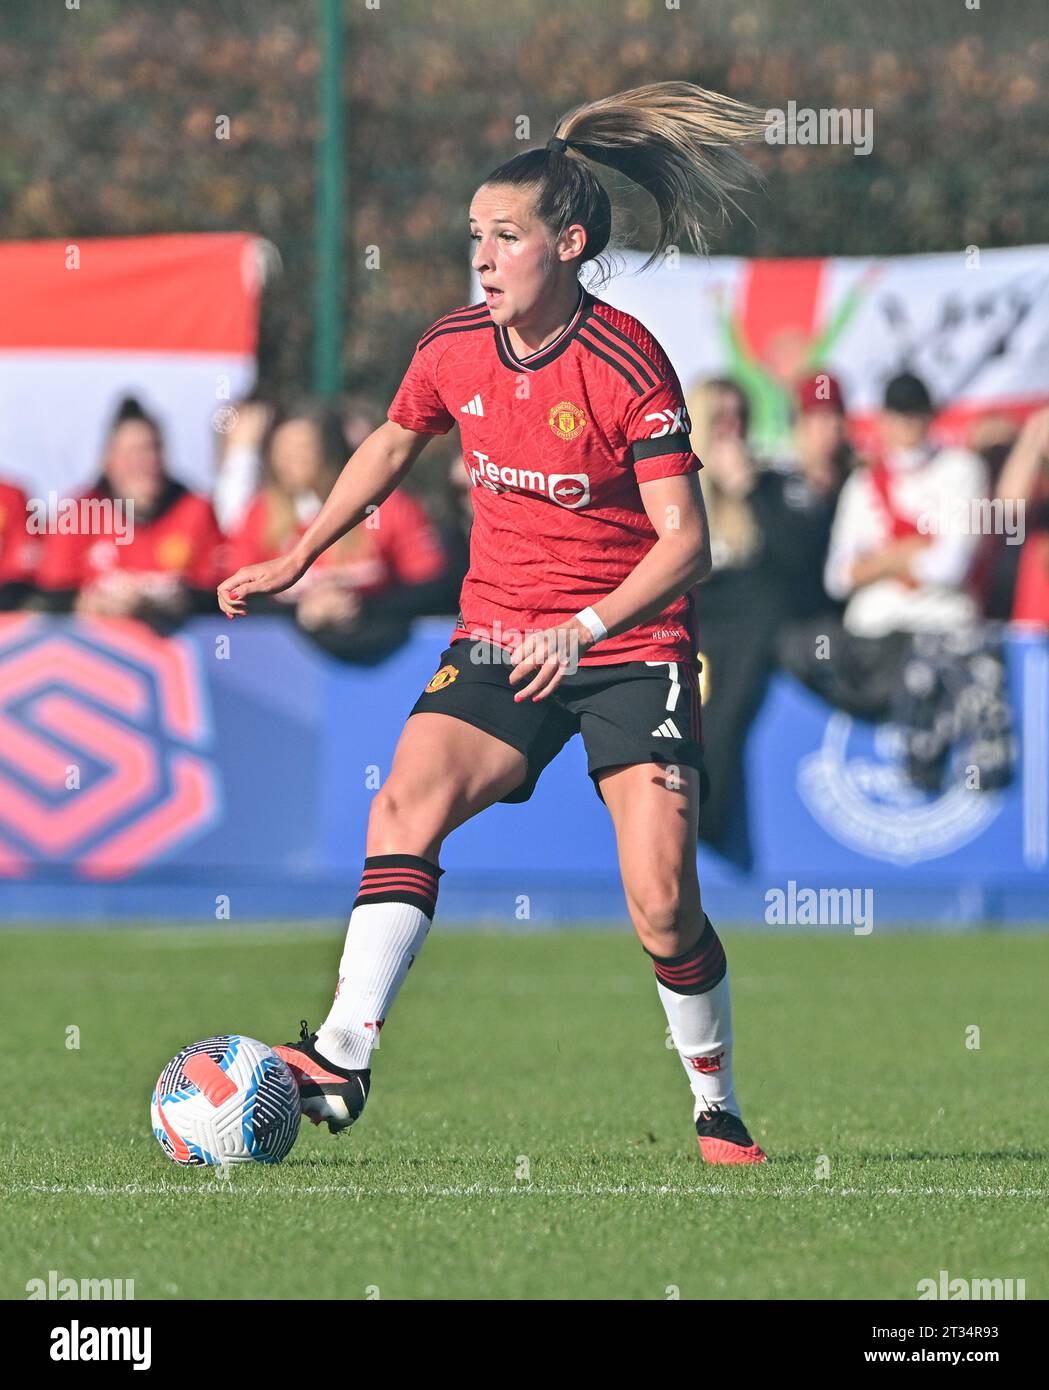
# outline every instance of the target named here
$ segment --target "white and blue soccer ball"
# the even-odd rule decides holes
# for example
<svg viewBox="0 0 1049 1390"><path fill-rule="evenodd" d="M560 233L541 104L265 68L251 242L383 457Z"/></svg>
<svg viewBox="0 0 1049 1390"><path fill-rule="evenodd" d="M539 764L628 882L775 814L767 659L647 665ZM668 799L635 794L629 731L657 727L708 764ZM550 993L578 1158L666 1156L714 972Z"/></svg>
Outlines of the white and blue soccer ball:
<svg viewBox="0 0 1049 1390"><path fill-rule="evenodd" d="M176 1163L190 1165L219 1165L247 1162L278 1163L289 1153L297 1137L302 1114L297 1083L287 1064L267 1044L243 1035L223 1035L197 1042L182 1049L164 1068L151 1095L151 1115L154 1134L167 1156Z"/></svg>

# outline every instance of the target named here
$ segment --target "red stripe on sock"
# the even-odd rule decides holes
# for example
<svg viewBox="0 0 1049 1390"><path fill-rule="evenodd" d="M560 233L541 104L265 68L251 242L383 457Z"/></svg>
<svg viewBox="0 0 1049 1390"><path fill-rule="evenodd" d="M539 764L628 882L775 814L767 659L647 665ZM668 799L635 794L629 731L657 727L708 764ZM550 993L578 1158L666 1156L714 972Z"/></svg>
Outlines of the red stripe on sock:
<svg viewBox="0 0 1049 1390"><path fill-rule="evenodd" d="M437 880L435 875L419 870L393 868L387 869L373 868L364 870L361 882L375 878L387 878L392 877L411 878L429 885L436 885Z"/></svg>
<svg viewBox="0 0 1049 1390"><path fill-rule="evenodd" d="M712 948L691 960L680 965L672 966L659 963L655 965L657 972L672 977L679 977L686 974L697 972L713 973L713 968L724 959L724 951ZM720 942L714 944L720 947Z"/></svg>
<svg viewBox="0 0 1049 1390"><path fill-rule="evenodd" d="M686 974L671 977L664 974L657 969L657 978L663 983L669 986L681 986L698 984L703 977L701 972L697 971Z"/></svg>
<svg viewBox="0 0 1049 1390"><path fill-rule="evenodd" d="M422 873L395 869L393 870L368 870L362 876L361 884L376 883L384 883L392 881L410 882L424 888L436 890L437 884L436 878Z"/></svg>
<svg viewBox="0 0 1049 1390"><path fill-rule="evenodd" d="M655 971L661 982L668 984L695 985L720 973L725 961L725 953L719 938L715 935L714 939L708 947L689 960L675 965L654 961Z"/></svg>
<svg viewBox="0 0 1049 1390"><path fill-rule="evenodd" d="M419 897L429 901L436 901L436 891L432 890L428 892L411 883L394 882L375 884L368 886L362 885L358 894L358 899L393 892L408 894L414 897Z"/></svg>

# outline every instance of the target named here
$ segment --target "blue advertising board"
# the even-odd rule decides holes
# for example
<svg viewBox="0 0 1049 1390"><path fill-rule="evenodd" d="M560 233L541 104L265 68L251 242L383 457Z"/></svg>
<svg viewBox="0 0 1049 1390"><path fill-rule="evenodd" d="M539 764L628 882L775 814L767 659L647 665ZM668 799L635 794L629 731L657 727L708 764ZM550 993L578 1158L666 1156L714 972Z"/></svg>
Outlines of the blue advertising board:
<svg viewBox="0 0 1049 1390"><path fill-rule="evenodd" d="M343 665L280 619L199 619L166 640L133 623L14 614L0 619L0 913L4 919L168 919L248 921L276 917L343 919L359 882L370 804L386 776L405 718L448 642L451 619L425 620L402 647L374 667ZM699 848L705 902L713 919L762 926L770 920L770 900L797 902L805 890L872 892L880 920L923 926L1044 919L1049 898L1049 638L1016 631L1008 641L1008 660L1017 734L1016 777L1003 792L975 791L956 782L936 797L911 789L901 771L892 727L865 725L831 709L787 676L774 678L748 738L739 839L727 857ZM544 773L530 803L494 806L449 836L442 854L441 917L518 929L591 921L626 922L611 823L590 782L578 737Z"/></svg>

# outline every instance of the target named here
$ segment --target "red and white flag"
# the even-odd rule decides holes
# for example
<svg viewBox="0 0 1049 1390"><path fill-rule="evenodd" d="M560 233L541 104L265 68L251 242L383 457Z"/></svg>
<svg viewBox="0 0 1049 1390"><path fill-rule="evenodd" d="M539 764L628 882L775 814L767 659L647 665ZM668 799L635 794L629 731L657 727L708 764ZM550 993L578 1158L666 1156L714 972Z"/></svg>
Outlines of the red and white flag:
<svg viewBox="0 0 1049 1390"><path fill-rule="evenodd" d="M166 440L168 465L173 475L192 488L210 492L219 435L229 424L229 406L250 389L255 379L264 242L248 234L234 233L0 243L0 477L20 484L28 494L72 494L97 476L106 427L120 398L130 393L159 418Z"/></svg>
<svg viewBox="0 0 1049 1390"><path fill-rule="evenodd" d="M861 438L869 431L887 380L905 370L922 377L940 408L936 431L945 439L964 441L974 420L994 412L1020 419L1049 400L1049 246L1029 246L994 250L971 247L948 253L887 257L760 260L676 255L644 274L632 274L645 259L635 252L622 255L626 270L596 294L642 320L666 349L687 391L700 380L727 375L740 382L750 395L755 442L773 453L784 445L790 426L793 388L806 375L826 369L841 381L855 434Z"/></svg>

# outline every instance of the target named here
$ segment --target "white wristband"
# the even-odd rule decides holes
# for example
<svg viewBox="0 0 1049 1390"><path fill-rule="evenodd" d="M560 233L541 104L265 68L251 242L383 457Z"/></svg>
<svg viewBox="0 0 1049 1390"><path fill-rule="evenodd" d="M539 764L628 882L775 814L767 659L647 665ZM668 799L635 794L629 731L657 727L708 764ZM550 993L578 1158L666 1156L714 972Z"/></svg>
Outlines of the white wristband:
<svg viewBox="0 0 1049 1390"><path fill-rule="evenodd" d="M591 632L595 643L602 641L607 635L607 629L592 607L588 607L576 614L575 618Z"/></svg>

